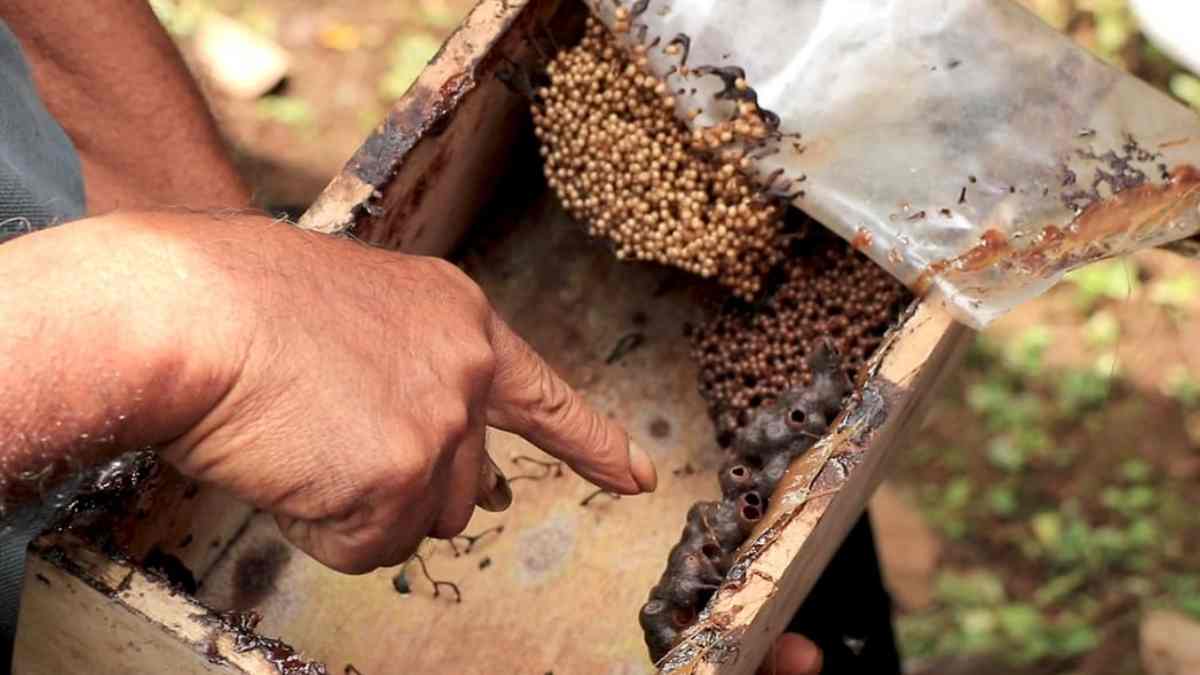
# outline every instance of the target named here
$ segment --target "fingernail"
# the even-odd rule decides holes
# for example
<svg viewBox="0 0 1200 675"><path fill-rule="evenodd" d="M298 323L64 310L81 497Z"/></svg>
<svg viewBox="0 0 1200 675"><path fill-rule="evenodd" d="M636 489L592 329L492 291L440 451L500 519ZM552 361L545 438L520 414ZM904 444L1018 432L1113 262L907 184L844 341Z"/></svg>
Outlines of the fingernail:
<svg viewBox="0 0 1200 675"><path fill-rule="evenodd" d="M652 492L656 489L657 481L657 475L654 463L649 455L631 440L629 444L629 457L632 476L642 492Z"/></svg>

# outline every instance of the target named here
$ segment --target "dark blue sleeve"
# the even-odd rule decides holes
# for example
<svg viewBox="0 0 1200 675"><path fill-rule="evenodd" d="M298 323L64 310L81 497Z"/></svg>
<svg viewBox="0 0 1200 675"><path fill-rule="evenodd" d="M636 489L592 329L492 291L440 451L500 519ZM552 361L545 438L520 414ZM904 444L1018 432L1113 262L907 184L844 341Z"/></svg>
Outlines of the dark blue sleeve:
<svg viewBox="0 0 1200 675"><path fill-rule="evenodd" d="M85 214L85 195L79 157L67 135L46 109L39 97L17 40L5 23L0 20L0 243L25 233L78 218ZM58 497L8 510L0 508L0 673L8 672L22 584L26 545L48 523ZM67 495L74 483L58 488L56 495Z"/></svg>
<svg viewBox="0 0 1200 675"><path fill-rule="evenodd" d="M30 70L16 38L4 22L0 20L0 242L33 230L79 218L85 214L85 194L79 158L68 136L45 108L31 78Z"/></svg>

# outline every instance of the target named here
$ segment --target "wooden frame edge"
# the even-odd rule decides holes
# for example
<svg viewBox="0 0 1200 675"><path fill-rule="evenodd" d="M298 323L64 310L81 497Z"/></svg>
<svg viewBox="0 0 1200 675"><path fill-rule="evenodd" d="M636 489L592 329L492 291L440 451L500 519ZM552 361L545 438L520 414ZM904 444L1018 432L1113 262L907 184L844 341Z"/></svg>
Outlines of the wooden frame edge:
<svg viewBox="0 0 1200 675"><path fill-rule="evenodd" d="M777 636L782 633L880 482L893 456L922 422L920 412L944 375L951 372L975 332L951 319L935 302L919 301L876 353L856 398L840 418L833 431L793 465L774 496L767 517L744 547L727 581L681 643L660 663L661 673L691 673L707 675L749 675L757 669Z"/></svg>

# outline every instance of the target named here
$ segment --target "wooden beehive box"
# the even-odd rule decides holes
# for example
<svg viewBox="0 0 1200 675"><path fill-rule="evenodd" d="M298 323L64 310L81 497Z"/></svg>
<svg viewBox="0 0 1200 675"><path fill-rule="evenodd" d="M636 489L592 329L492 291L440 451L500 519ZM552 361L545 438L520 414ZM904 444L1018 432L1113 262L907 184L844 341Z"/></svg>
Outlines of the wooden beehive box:
<svg viewBox="0 0 1200 675"><path fill-rule="evenodd" d="M467 533L503 526L457 557L443 541L425 546L430 573L462 588L461 604L443 587L439 596L414 566L397 591L395 568L353 578L326 570L283 541L270 518L159 466L141 484L118 487L76 511L68 528L39 538L31 547L16 653L17 673L308 673L323 661L330 673L651 673L636 615L678 537L690 504L718 495L714 471L720 459L680 327L702 317L703 291L681 272L621 263L569 221L545 186L534 150L526 100L505 83L543 62L543 52L578 38L586 9L574 0L482 0L300 223L329 233L349 231L362 240L409 252L444 256L453 250L514 327L594 403L621 421L660 464L660 490L653 496L579 504L593 489L572 474L514 482L515 503L507 514L478 513ZM666 663L696 672L752 673L772 638L782 629L862 509L890 454L913 431L940 375L949 369L969 333L932 307L917 302L880 351L860 397L831 436L795 466L744 561L744 582L717 595L705 620ZM498 434L489 440L490 453L509 475L542 476L540 467L514 458L545 456L515 437ZM250 608L263 616L256 630L220 614ZM641 347L610 364L615 345L636 332Z"/></svg>

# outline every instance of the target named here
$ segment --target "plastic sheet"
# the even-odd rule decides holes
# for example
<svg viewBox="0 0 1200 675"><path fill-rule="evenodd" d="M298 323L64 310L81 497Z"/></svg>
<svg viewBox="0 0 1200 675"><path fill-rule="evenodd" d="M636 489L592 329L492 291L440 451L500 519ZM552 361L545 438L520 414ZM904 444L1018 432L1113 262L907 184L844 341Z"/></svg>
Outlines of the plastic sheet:
<svg viewBox="0 0 1200 675"><path fill-rule="evenodd" d="M937 295L957 318L977 328L1051 287L1069 270L1100 259L1178 240L1200 231L1200 128L1200 117L1143 82L1101 62L1010 0L643 0L614 4L614 0L586 0L593 11L633 48L642 45L650 68L676 92L677 114L691 126L709 126L729 118L734 102L718 96L738 67L761 108L778 116L777 133L749 148L752 174L859 248L915 291Z"/></svg>

